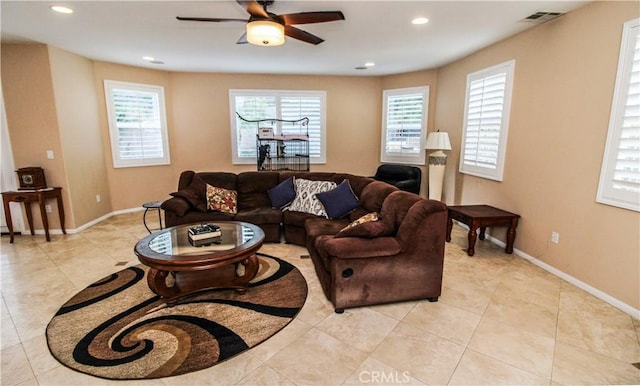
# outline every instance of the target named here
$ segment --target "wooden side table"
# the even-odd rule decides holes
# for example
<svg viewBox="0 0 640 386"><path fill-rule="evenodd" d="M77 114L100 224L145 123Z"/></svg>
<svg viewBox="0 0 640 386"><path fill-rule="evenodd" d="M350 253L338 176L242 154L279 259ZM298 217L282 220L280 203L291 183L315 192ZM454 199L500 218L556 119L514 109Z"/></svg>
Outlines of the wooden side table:
<svg viewBox="0 0 640 386"><path fill-rule="evenodd" d="M480 227L480 240L485 240L485 232L487 227L507 226L507 239L505 252L511 254L513 251L513 247L516 235L516 229L520 216L488 205L463 205L461 206L448 206L448 219L446 239L447 243L451 241L451 232L454 219L466 224L470 229L468 233L468 245L467 254L472 257L475 252L475 243L478 236L476 230Z"/></svg>
<svg viewBox="0 0 640 386"><path fill-rule="evenodd" d="M60 223L63 234L66 234L65 225L65 218L61 191L62 187L54 187L52 188L46 188L37 190L13 191L2 192L3 203L6 220L10 235L10 243L14 242L14 235L13 226L9 203L12 202L19 202L24 203L31 235L34 235L33 219L32 215L31 206L32 202L38 202L43 225L45 231L46 241L50 241L49 226L45 203L46 199L56 199Z"/></svg>

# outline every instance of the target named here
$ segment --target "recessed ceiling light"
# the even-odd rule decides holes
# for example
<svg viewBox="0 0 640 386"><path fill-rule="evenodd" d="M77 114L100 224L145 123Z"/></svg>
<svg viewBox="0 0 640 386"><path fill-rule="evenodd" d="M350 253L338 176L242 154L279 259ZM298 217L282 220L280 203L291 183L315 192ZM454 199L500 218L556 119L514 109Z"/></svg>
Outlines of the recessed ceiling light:
<svg viewBox="0 0 640 386"><path fill-rule="evenodd" d="M56 12L66 14L72 14L74 11L70 7L54 5L50 7L50 9Z"/></svg>
<svg viewBox="0 0 640 386"><path fill-rule="evenodd" d="M425 24L429 22L429 18L419 17L412 20L412 24L417 25L421 25Z"/></svg>
<svg viewBox="0 0 640 386"><path fill-rule="evenodd" d="M375 63L373 62L366 62L364 65L367 67L371 67L375 66Z"/></svg>
<svg viewBox="0 0 640 386"><path fill-rule="evenodd" d="M155 59L154 57L148 56L143 56L142 59L146 61L154 61Z"/></svg>

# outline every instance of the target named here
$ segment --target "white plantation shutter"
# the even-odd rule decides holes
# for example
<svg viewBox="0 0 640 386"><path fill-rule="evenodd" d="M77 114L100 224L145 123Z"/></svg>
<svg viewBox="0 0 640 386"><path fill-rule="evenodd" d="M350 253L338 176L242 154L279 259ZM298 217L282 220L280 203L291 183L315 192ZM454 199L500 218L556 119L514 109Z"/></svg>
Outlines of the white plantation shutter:
<svg viewBox="0 0 640 386"><path fill-rule="evenodd" d="M417 164L425 164L424 142L427 117L427 107L429 92L429 87L416 87L401 89L387 90L383 91L383 116L381 162L391 162Z"/></svg>
<svg viewBox="0 0 640 386"><path fill-rule="evenodd" d="M305 117L309 118L308 127L278 121L262 123L261 127L272 127L275 133L288 134L307 134L308 129L309 139L310 163L325 163L325 115L326 93L322 91L253 90L229 90L232 121L233 164L251 164L256 162L256 136L258 128L255 123L245 122L237 117L236 112L248 120L254 120L274 118L294 121Z"/></svg>
<svg viewBox="0 0 640 386"><path fill-rule="evenodd" d="M236 125L235 137L237 145L235 147L239 158L251 159L251 163L256 162L256 140L257 128L256 124L237 119L236 111L242 116L250 120L257 119L262 119L254 117L275 117L277 109L276 104L277 100L275 96L263 96L259 95L251 96L236 96L235 101L235 108L232 107L233 119ZM270 125L264 125L265 127Z"/></svg>
<svg viewBox="0 0 640 386"><path fill-rule="evenodd" d="M605 150L596 201L636 211L640 211L640 19L636 19L624 24L617 76Z"/></svg>
<svg viewBox="0 0 640 386"><path fill-rule="evenodd" d="M309 153L311 160L315 159L318 160L322 158L322 138L323 134L322 129L322 101L320 97L301 96L297 97L281 97L281 119L288 120L297 120L304 116L310 119L307 128L285 123L281 123L281 129L283 134L299 134L308 132L309 138Z"/></svg>
<svg viewBox="0 0 640 386"><path fill-rule="evenodd" d="M514 60L468 75L465 111L463 130L460 171L469 174L501 181L503 172L511 94L514 65Z"/></svg>
<svg viewBox="0 0 640 386"><path fill-rule="evenodd" d="M163 88L158 86L143 85L105 80L105 89L109 122L114 167L146 166L168 164L169 160Z"/></svg>

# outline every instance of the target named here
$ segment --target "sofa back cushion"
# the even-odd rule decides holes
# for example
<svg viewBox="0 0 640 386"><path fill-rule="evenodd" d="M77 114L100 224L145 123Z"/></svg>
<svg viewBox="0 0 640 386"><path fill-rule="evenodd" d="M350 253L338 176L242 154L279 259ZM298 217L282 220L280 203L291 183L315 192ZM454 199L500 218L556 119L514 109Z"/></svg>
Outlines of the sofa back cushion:
<svg viewBox="0 0 640 386"><path fill-rule="evenodd" d="M237 190L237 176L235 173L223 172L201 172L196 174L198 177L208 184L215 187L222 188L230 190Z"/></svg>
<svg viewBox="0 0 640 386"><path fill-rule="evenodd" d="M406 215L410 208L417 202L424 199L424 198L416 194L404 191L398 191L391 192L384 200L380 213L380 221L392 225L393 229L398 230Z"/></svg>
<svg viewBox="0 0 640 386"><path fill-rule="evenodd" d="M372 181L363 188L360 197L360 206L368 212L380 212L386 198L392 193L399 190L397 187L381 181Z"/></svg>
<svg viewBox="0 0 640 386"><path fill-rule="evenodd" d="M271 208L272 204L267 191L279 184L279 173L266 171L253 171L251 172L243 172L239 174L237 179L238 205L238 210L249 210L257 208Z"/></svg>

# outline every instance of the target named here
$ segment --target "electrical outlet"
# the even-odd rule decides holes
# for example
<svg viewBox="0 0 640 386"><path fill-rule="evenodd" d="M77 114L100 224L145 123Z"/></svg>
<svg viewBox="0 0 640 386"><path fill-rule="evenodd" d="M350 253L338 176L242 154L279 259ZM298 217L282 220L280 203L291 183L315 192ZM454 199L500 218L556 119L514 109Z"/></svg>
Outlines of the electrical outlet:
<svg viewBox="0 0 640 386"><path fill-rule="evenodd" d="M560 233L553 231L551 235L551 242L555 244L558 244L559 242L559 234Z"/></svg>
<svg viewBox="0 0 640 386"><path fill-rule="evenodd" d="M52 211L51 205L47 205L49 204L45 205L45 208L47 213L51 213Z"/></svg>
<svg viewBox="0 0 640 386"><path fill-rule="evenodd" d="M96 202L99 203L101 202L101 196L100 194L96 194Z"/></svg>

